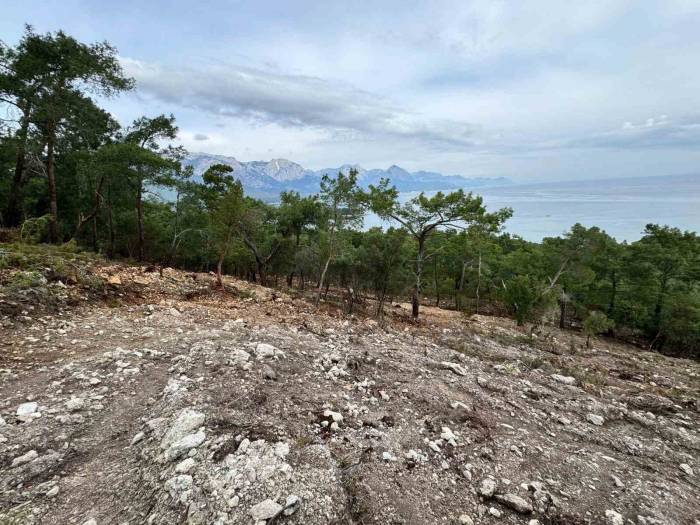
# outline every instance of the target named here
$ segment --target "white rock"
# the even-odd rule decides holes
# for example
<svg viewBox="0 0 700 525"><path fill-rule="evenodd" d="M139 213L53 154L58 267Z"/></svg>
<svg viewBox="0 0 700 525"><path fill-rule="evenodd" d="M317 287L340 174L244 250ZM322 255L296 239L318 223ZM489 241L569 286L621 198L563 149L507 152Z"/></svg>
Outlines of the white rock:
<svg viewBox="0 0 700 525"><path fill-rule="evenodd" d="M11 465L12 468L22 465L34 460L38 457L38 453L34 450L31 450L21 456L14 458Z"/></svg>
<svg viewBox="0 0 700 525"><path fill-rule="evenodd" d="M5 420L1 415L0 417L0 427L5 425L7 424Z"/></svg>
<svg viewBox="0 0 700 525"><path fill-rule="evenodd" d="M693 469L689 466L691 465L683 463L679 465L679 468L687 475L692 477L694 474Z"/></svg>
<svg viewBox="0 0 700 525"><path fill-rule="evenodd" d="M459 523L462 525L474 525L474 522L471 517L465 514L461 514L459 518Z"/></svg>
<svg viewBox="0 0 700 525"><path fill-rule="evenodd" d="M83 409L85 404L84 399L78 397L74 397L66 401L65 405L68 410L72 412L78 411Z"/></svg>
<svg viewBox="0 0 700 525"><path fill-rule="evenodd" d="M205 432L201 430L195 433L187 435L171 445L167 450L165 455L167 460L172 461L180 457L192 449L201 445L206 440Z"/></svg>
<svg viewBox="0 0 700 525"><path fill-rule="evenodd" d="M241 454L245 454L248 449L250 445L250 439L246 438L242 440L237 449L237 452Z"/></svg>
<svg viewBox="0 0 700 525"><path fill-rule="evenodd" d="M50 490L46 492L46 496L50 498L52 498L59 494L59 490L60 490L58 485L54 485Z"/></svg>
<svg viewBox="0 0 700 525"><path fill-rule="evenodd" d="M384 451L382 455L382 459L385 461L396 461L397 459L391 452L387 451Z"/></svg>
<svg viewBox="0 0 700 525"><path fill-rule="evenodd" d="M201 426L204 422L205 418L204 414L189 408L186 408L181 411L173 424L166 433L161 443L161 448L166 449L173 443L179 440Z"/></svg>
<svg viewBox="0 0 700 525"><path fill-rule="evenodd" d="M336 424L342 423L343 419L343 417L341 413L332 411L333 410L327 409L323 411L323 416L327 418L330 417L334 423L338 423Z"/></svg>
<svg viewBox="0 0 700 525"><path fill-rule="evenodd" d="M459 364L444 361L440 363L443 368L451 371L458 375L463 376L467 375L466 369Z"/></svg>
<svg viewBox="0 0 700 525"><path fill-rule="evenodd" d="M608 525L624 525L624 519L622 515L617 512L613 510L605 510L606 521Z"/></svg>
<svg viewBox="0 0 700 525"><path fill-rule="evenodd" d="M289 495L286 499L283 513L285 516L289 516L295 513L299 507L301 503L301 498L296 495Z"/></svg>
<svg viewBox="0 0 700 525"><path fill-rule="evenodd" d="M565 376L557 374L553 374L550 376L554 381L567 385L574 385L576 382L576 378L575 378L571 376Z"/></svg>
<svg viewBox="0 0 700 525"><path fill-rule="evenodd" d="M186 458L186 459L177 464L175 468L175 473L185 474L191 470L195 465L195 460L192 458Z"/></svg>
<svg viewBox="0 0 700 525"><path fill-rule="evenodd" d="M502 517L502 512L496 508L494 507L490 507L489 510L489 514L490 514L495 517L498 518Z"/></svg>
<svg viewBox="0 0 700 525"><path fill-rule="evenodd" d="M601 426L603 425L605 421L603 417L595 414L589 413L586 417L587 421L597 426Z"/></svg>
<svg viewBox="0 0 700 525"><path fill-rule="evenodd" d="M264 343L258 343L255 349L255 353L258 359L261 359L271 357L275 357L280 351L270 344Z"/></svg>
<svg viewBox="0 0 700 525"><path fill-rule="evenodd" d="M174 499L179 499L180 501L186 501L187 497L185 495L183 500L183 495L192 488L193 482L192 476L183 474L172 477L165 482L165 488Z"/></svg>
<svg viewBox="0 0 700 525"><path fill-rule="evenodd" d="M16 412L17 417L20 421L25 422L30 420L37 416L38 404L37 402L27 402L19 405Z"/></svg>
<svg viewBox="0 0 700 525"><path fill-rule="evenodd" d="M456 445L457 436L453 433L449 427L442 427L441 438L443 439L453 446L457 446Z"/></svg>
<svg viewBox="0 0 700 525"><path fill-rule="evenodd" d="M252 507L249 512L255 522L264 521L271 519L279 515L283 511L283 507L271 499L267 499Z"/></svg>
<svg viewBox="0 0 700 525"><path fill-rule="evenodd" d="M132 438L131 443L132 446L142 441L145 436L144 432L139 432Z"/></svg>
<svg viewBox="0 0 700 525"><path fill-rule="evenodd" d="M83 523L82 525L97 525L97 521L93 518L91 518Z"/></svg>
<svg viewBox="0 0 700 525"><path fill-rule="evenodd" d="M490 478L486 478L481 481L478 489L478 493L485 498L490 498L494 495L496 488L496 483L494 479Z"/></svg>

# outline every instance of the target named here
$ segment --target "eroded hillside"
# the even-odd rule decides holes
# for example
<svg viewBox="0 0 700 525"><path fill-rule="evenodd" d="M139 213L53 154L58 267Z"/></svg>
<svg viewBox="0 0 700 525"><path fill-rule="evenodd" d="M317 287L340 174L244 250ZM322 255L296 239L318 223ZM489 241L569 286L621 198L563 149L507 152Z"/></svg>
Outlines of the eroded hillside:
<svg viewBox="0 0 700 525"><path fill-rule="evenodd" d="M587 350L580 336L552 329L531 334L505 319L465 316L428 307L419 326L408 322L405 308L395 304L385 324L313 306L286 293L228 279L226 293L211 290L211 276L113 265L97 260L73 260L74 276L37 263L29 276L7 268L0 273L3 313L0 357L0 523L75 524L323 524L534 523L700 524L700 364L598 340Z"/></svg>

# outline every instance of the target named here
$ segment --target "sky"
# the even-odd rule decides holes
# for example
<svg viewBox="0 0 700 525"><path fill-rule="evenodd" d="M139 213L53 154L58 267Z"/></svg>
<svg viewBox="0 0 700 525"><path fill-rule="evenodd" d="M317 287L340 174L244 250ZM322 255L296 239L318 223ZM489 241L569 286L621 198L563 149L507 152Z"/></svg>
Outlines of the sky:
<svg viewBox="0 0 700 525"><path fill-rule="evenodd" d="M355 163L367 168L385 168L394 163L411 170L423 169L467 176L507 177L520 182L700 173L700 0L613 0L574 2L556 0L373 1L185 1L3 0L0 19L0 40L16 44L27 22L38 32L62 30L85 42L108 41L117 48L125 72L136 79L136 90L102 102L124 125L141 115L174 114L180 127L180 141L190 151L231 155L242 161L287 158L313 170Z"/></svg>

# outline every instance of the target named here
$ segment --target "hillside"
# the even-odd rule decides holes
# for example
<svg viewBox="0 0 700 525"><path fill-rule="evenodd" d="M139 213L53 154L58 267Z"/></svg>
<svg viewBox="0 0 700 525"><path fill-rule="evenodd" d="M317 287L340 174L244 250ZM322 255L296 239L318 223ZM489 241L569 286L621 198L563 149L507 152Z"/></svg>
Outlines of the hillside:
<svg viewBox="0 0 700 525"><path fill-rule="evenodd" d="M700 365L598 339L589 350L577 333L548 328L532 334L505 319L460 314L428 307L419 325L409 321L408 305L394 304L384 326L362 316L345 316L327 304L318 311L300 296L226 278L227 293L212 291L212 276L109 263L97 257L36 248L25 254L6 244L0 278L0 399L0 524L186 523L201 524L455 523L504 524L690 524L699 523Z"/></svg>
<svg viewBox="0 0 700 525"><path fill-rule="evenodd" d="M370 184L378 184L382 178L389 178L399 191L427 191L477 188L487 186L497 186L511 183L508 179L502 177L494 178L470 178L454 175L445 175L435 172L422 171L410 172L398 166L394 165L385 170L381 169L367 170L357 165L345 165L335 168L328 168L314 171L304 168L300 165L285 159L273 159L269 161L261 161L241 162L233 157L203 153L193 153L183 161L183 165L192 166L196 177L200 177L211 165L221 163L233 167L232 175L243 183L246 193L265 200L277 200L281 191L297 191L304 195L318 192L321 178L325 175L335 177L338 172L348 173L351 168L358 170L358 184L365 188Z"/></svg>

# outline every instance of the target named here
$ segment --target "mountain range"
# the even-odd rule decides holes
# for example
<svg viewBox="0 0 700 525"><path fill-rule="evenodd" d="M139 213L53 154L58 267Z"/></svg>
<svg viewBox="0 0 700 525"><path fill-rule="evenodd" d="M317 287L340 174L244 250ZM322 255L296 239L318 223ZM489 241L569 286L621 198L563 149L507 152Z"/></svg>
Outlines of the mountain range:
<svg viewBox="0 0 700 525"><path fill-rule="evenodd" d="M285 159L273 159L269 161L259 161L241 162L233 157L203 153L192 153L182 163L187 166L192 166L195 177L199 179L208 168L215 164L226 164L233 168L232 176L241 181L247 194L267 201L276 200L282 191L297 191L302 194L312 194L318 192L321 178L325 175L334 176L339 172L347 173L353 168L358 171L358 185L365 188L371 184L378 184L382 178L388 178L400 192L471 189L488 186L499 186L513 183L509 179L501 177L495 178L469 178L456 175L443 175L436 172L424 171L410 172L394 164L386 170L380 169L367 170L358 165L345 165L335 168L327 168L315 171L307 169L296 163Z"/></svg>

